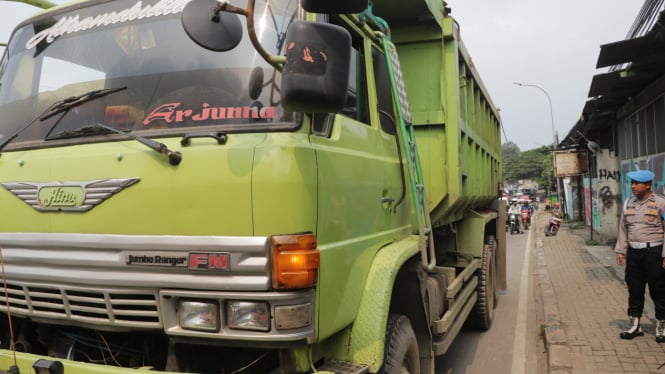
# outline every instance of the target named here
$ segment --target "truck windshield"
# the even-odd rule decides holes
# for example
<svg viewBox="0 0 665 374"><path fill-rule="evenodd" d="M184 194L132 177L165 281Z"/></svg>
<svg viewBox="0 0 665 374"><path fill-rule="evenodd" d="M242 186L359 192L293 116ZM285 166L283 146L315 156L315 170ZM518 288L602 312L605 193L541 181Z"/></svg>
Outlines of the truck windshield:
<svg viewBox="0 0 665 374"><path fill-rule="evenodd" d="M280 74L262 59L252 46L245 29L242 42L235 48L226 52L214 52L203 49L187 36L181 24L180 13L188 0L121 0L102 3L87 2L34 18L17 29L11 39L0 64L0 140L35 121L11 143L15 147L44 141L47 133L61 132L96 123L100 123L125 131L145 132L144 136L173 136L203 128L226 132L287 131L297 127L294 114L281 109L280 101ZM283 54L282 41L288 25L295 19L298 1L257 0L254 14L257 37L270 54ZM92 100L88 100L44 121L38 119L39 115L55 103L94 90L122 88L126 89Z"/></svg>

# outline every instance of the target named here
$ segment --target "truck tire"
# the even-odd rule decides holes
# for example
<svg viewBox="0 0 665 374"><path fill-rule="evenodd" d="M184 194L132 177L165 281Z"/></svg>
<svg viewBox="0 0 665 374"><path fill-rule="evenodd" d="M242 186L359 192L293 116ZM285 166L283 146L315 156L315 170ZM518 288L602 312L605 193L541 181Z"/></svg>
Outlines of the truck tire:
<svg viewBox="0 0 665 374"><path fill-rule="evenodd" d="M383 374L420 373L420 363L418 343L414 332L409 320L406 316L397 314L390 314L388 320L386 332L384 352L384 363L379 373Z"/></svg>
<svg viewBox="0 0 665 374"><path fill-rule="evenodd" d="M482 260L481 266L477 273L478 277L477 296L477 301L466 322L466 326L470 328L484 331L489 329L493 320L495 303L497 300L497 296L495 287L496 283L496 274L493 254L495 242L494 238L490 236L483 247Z"/></svg>

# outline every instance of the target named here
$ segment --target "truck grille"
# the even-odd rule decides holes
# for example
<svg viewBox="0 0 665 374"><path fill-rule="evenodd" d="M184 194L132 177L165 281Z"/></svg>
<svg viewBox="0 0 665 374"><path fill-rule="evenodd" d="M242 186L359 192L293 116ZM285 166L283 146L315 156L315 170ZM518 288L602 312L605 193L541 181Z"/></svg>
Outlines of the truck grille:
<svg viewBox="0 0 665 374"><path fill-rule="evenodd" d="M56 287L45 285L22 285L7 283L7 291L9 304L13 315L54 319L80 324L89 324L137 328L153 329L162 327L160 319L156 292L141 290L108 290ZM4 298L0 298L0 310L6 311L6 304Z"/></svg>

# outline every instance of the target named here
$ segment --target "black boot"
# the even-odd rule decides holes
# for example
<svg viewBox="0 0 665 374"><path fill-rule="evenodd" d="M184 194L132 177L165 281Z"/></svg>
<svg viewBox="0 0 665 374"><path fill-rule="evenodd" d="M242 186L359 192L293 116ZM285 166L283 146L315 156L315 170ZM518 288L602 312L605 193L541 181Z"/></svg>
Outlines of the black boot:
<svg viewBox="0 0 665 374"><path fill-rule="evenodd" d="M656 333L656 339L655 337L656 342L661 343L665 343L665 320L657 320Z"/></svg>
<svg viewBox="0 0 665 374"><path fill-rule="evenodd" d="M640 326L640 318L630 316L630 324L628 329L620 333L620 339L632 339L638 336L643 336L644 333ZM665 335L662 336L665 342Z"/></svg>

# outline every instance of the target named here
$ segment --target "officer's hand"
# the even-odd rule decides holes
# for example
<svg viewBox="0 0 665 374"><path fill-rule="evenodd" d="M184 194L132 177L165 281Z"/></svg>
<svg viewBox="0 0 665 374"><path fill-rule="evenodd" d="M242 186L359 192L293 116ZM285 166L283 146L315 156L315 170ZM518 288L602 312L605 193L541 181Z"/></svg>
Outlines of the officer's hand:
<svg viewBox="0 0 665 374"><path fill-rule="evenodd" d="M663 261L662 266L665 270L665 258L663 258Z"/></svg>
<svg viewBox="0 0 665 374"><path fill-rule="evenodd" d="M617 265L622 266L623 266L624 262L624 254L622 253L617 253L616 256L616 261ZM665 266L665 259L663 262L663 266Z"/></svg>

